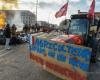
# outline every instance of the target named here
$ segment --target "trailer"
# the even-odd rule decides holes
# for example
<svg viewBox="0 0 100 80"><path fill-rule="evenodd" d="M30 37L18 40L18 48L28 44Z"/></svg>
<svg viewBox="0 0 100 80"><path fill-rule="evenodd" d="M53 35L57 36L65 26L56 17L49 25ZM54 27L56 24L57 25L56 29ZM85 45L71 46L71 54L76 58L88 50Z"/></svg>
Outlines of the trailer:
<svg viewBox="0 0 100 80"><path fill-rule="evenodd" d="M89 34L89 31L91 28L90 20L87 19L86 15L82 14L84 15L72 15L71 17L71 21L70 26L67 32L69 34L65 35L54 33L44 33L42 32L30 35L30 53L29 55L31 60L40 66L45 70L65 80L88 80L88 75L90 68L91 63L91 59L94 55L93 56L93 51L91 47L86 46Z"/></svg>
<svg viewBox="0 0 100 80"><path fill-rule="evenodd" d="M43 69L48 71L49 72L65 80L87 80L87 73L89 69L91 54L91 49L86 47L81 46L67 43L65 45L63 42L59 43L61 42L52 41L51 39L56 36L58 35L49 35L49 36L45 33L39 33L37 34L31 35L30 38L30 45L31 43L30 50L30 59L34 61L36 64L40 65Z"/></svg>

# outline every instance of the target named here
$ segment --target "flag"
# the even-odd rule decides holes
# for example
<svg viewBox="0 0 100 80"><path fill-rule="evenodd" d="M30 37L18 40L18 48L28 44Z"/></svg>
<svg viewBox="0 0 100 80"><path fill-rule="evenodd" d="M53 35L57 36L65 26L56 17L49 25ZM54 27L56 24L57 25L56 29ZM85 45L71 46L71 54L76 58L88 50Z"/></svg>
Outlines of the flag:
<svg viewBox="0 0 100 80"><path fill-rule="evenodd" d="M95 5L95 0L93 0L88 13L87 16L89 19L93 19L94 17Z"/></svg>
<svg viewBox="0 0 100 80"><path fill-rule="evenodd" d="M62 6L59 11L56 12L55 17L57 18L62 16L66 16L68 6L68 2Z"/></svg>

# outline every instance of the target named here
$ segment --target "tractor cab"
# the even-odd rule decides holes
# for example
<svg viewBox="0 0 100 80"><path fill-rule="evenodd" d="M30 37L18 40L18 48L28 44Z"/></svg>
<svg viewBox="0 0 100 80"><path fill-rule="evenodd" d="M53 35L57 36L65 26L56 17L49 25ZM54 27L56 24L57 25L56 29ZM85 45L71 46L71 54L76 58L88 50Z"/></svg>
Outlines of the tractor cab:
<svg viewBox="0 0 100 80"><path fill-rule="evenodd" d="M83 41L84 43L83 44L86 44L89 33L92 30L92 31L95 31L97 29L97 22L98 20L95 18L93 23L93 20L90 20L87 18L87 14L76 14L71 16L71 22L70 22L70 25L68 29L68 33L69 35L77 35L80 36L81 38L83 38L84 41ZM94 24L93 24L94 23Z"/></svg>

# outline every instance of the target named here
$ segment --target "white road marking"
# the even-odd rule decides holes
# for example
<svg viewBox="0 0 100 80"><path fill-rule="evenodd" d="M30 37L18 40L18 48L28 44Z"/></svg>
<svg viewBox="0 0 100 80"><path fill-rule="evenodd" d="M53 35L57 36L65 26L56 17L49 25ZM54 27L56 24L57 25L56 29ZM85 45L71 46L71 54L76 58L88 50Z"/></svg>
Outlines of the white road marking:
<svg viewBox="0 0 100 80"><path fill-rule="evenodd" d="M4 49L0 50L0 58L8 54L14 52L12 51L16 51L20 49L24 49L23 48L24 45L21 45L17 46L13 46L12 45L11 50L8 50ZM25 46L26 46L26 45L25 44Z"/></svg>
<svg viewBox="0 0 100 80"><path fill-rule="evenodd" d="M1 54L0 57L0 58L14 51L15 50L9 50L11 51L6 51L6 52Z"/></svg>
<svg viewBox="0 0 100 80"><path fill-rule="evenodd" d="M7 49L2 49L1 51L0 49L0 54L4 51Z"/></svg>

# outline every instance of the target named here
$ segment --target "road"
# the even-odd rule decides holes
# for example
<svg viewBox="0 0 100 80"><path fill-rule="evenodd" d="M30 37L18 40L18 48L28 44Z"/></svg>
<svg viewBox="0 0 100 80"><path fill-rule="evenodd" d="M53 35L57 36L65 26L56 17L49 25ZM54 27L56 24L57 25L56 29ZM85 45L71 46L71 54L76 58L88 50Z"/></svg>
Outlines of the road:
<svg viewBox="0 0 100 80"><path fill-rule="evenodd" d="M45 72L42 68L35 64L29 59L28 55L29 53L28 46L27 44L23 44L21 45L11 46L12 49L10 50L9 51L4 49L4 46L0 46L0 80L62 80L57 77L51 74L46 71ZM97 65L93 65L93 67L91 67L92 71L91 70L90 79L88 80L100 80L100 64L99 61Z"/></svg>
<svg viewBox="0 0 100 80"><path fill-rule="evenodd" d="M46 71L45 71L40 67L32 62L29 58L28 55L29 53L28 46L26 44L14 46L11 47L12 49L8 51L4 49L4 46L0 46L0 80L62 80L60 79L55 76L51 74Z"/></svg>

